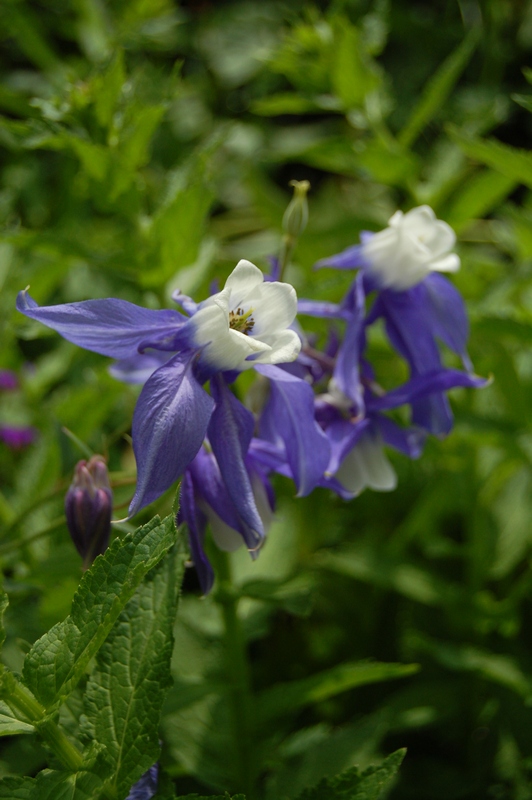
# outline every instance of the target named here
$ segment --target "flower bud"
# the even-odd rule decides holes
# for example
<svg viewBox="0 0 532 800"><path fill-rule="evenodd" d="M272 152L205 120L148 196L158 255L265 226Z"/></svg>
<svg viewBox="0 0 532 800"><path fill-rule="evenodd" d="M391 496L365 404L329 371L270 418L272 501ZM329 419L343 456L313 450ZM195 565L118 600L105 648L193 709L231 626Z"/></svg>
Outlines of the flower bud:
<svg viewBox="0 0 532 800"><path fill-rule="evenodd" d="M72 539L83 560L83 568L87 569L98 555L105 551L109 543L112 506L112 492L110 487L107 468L104 458L96 454L88 461L82 460L77 463L73 480L65 499L65 510L67 525Z"/></svg>
<svg viewBox="0 0 532 800"><path fill-rule="evenodd" d="M310 188L310 184L308 180L298 181L294 180L289 183L294 189L294 195L284 214L282 226L285 233L290 239L295 240L301 235L307 226L308 218L308 209L307 194Z"/></svg>

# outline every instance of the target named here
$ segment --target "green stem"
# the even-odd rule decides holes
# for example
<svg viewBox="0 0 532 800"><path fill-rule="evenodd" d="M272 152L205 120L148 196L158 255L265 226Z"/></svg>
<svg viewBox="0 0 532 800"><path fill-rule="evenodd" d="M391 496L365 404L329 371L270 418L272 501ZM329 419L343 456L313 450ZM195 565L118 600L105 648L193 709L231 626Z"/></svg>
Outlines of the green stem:
<svg viewBox="0 0 532 800"><path fill-rule="evenodd" d="M230 558L229 554L213 549L218 588L215 597L222 610L225 628L225 649L227 680L229 688L234 745L238 771L239 789L246 796L246 800L256 800L255 784L254 755L252 749L253 735L251 722L252 716L252 693L245 638L238 612L238 596L233 588Z"/></svg>
<svg viewBox="0 0 532 800"><path fill-rule="evenodd" d="M22 717L36 728L41 737L66 769L73 772L77 772L84 769L84 760L83 755L79 750L65 735L59 726L51 719L46 717L46 710L35 698L28 689L19 682L11 672L3 671L2 678L1 694L3 700L7 703L18 718ZM107 787L104 787L100 796L101 800L116 800L116 794Z"/></svg>

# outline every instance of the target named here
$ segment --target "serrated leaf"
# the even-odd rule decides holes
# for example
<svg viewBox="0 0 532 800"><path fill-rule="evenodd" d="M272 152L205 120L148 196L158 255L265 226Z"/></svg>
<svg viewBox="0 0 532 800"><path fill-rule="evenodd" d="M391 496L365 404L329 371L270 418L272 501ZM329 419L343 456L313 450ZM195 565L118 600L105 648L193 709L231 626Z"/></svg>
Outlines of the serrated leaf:
<svg viewBox="0 0 532 800"><path fill-rule="evenodd" d="M100 795L103 785L101 779L93 773L85 771L72 773L49 770L44 770L37 775L33 792L30 796L31 800L96 800Z"/></svg>
<svg viewBox="0 0 532 800"><path fill-rule="evenodd" d="M8 736L21 734L34 733L36 729L31 725L16 718L7 704L0 700L0 736Z"/></svg>
<svg viewBox="0 0 532 800"><path fill-rule="evenodd" d="M415 140L424 128L441 109L466 66L473 53L479 38L477 29L472 29L468 36L464 39L457 49L446 59L432 78L427 84L419 102L415 107L407 123L399 135L397 140L405 147L409 147Z"/></svg>
<svg viewBox="0 0 532 800"><path fill-rule="evenodd" d="M357 768L353 768L331 779L324 779L314 788L304 790L296 800L379 800L384 789L388 787L394 779L407 751L405 750L398 750L385 759L380 765L369 767L361 773Z"/></svg>
<svg viewBox="0 0 532 800"><path fill-rule="evenodd" d="M258 696L256 713L259 723L267 722L308 705L322 701L348 690L373 683L408 676L418 671L419 667L415 664L407 664L372 662L354 662L341 664L333 668L301 680L277 685L264 691Z"/></svg>
<svg viewBox="0 0 532 800"><path fill-rule="evenodd" d="M176 534L173 516L169 516L162 522L156 517L132 534L128 534L122 541L116 539L103 556L98 557L90 569L84 574L73 601L71 614L62 622L54 626L33 645L24 662L23 674L26 683L40 702L49 710L57 708L82 677L90 660L95 656L110 632L118 617L146 574L156 565L175 542Z"/></svg>
<svg viewBox="0 0 532 800"><path fill-rule="evenodd" d="M34 791L36 782L34 778L17 776L18 777L5 777L0 780L0 800L34 800Z"/></svg>
<svg viewBox="0 0 532 800"><path fill-rule="evenodd" d="M171 682L170 663L173 646L173 628L177 603L177 594L183 576L185 555L183 547L179 552L170 554L143 582L123 611L98 655L96 668L88 682L85 695L85 731L106 748L106 757L113 765L113 777L109 782L118 796L124 795L159 757L159 718L166 691Z"/></svg>

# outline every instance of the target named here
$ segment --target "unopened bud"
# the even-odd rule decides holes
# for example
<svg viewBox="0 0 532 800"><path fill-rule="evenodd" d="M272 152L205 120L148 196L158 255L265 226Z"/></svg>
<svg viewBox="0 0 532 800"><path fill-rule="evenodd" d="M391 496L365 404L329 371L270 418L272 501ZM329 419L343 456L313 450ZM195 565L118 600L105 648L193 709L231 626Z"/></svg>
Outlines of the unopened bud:
<svg viewBox="0 0 532 800"><path fill-rule="evenodd" d="M86 570L98 555L105 551L109 543L112 508L112 495L106 463L102 456L96 454L88 461L82 460L77 463L73 480L65 499L65 511L68 528L72 539L83 560L83 566Z"/></svg>
<svg viewBox="0 0 532 800"><path fill-rule="evenodd" d="M307 226L308 218L308 209L307 194L310 188L310 184L308 180L298 181L294 180L289 183L294 189L294 195L284 214L282 226L285 234L293 240L297 239L303 232Z"/></svg>

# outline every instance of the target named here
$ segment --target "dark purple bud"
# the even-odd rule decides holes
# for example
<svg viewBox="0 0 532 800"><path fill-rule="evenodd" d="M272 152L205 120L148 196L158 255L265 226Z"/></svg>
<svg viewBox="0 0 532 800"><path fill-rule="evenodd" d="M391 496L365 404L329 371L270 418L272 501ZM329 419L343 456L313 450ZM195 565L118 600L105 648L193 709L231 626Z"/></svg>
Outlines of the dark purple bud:
<svg viewBox="0 0 532 800"><path fill-rule="evenodd" d="M19 384L18 379L15 372L11 370L0 370L0 390L4 391L13 390L17 389Z"/></svg>
<svg viewBox="0 0 532 800"><path fill-rule="evenodd" d="M25 426L0 426L0 441L4 442L10 449L17 450L21 449L29 445L35 441L37 434L36 428Z"/></svg>
<svg viewBox="0 0 532 800"><path fill-rule="evenodd" d="M68 528L72 539L83 560L83 568L87 569L98 555L105 551L109 543L112 506L112 493L109 481L107 468L104 457L96 454L88 461L82 460L78 462L75 469L74 478L65 498L65 511Z"/></svg>
<svg viewBox="0 0 532 800"><path fill-rule="evenodd" d="M139 780L132 788L126 800L151 800L154 796L157 790L158 778L158 765L156 762Z"/></svg>

